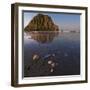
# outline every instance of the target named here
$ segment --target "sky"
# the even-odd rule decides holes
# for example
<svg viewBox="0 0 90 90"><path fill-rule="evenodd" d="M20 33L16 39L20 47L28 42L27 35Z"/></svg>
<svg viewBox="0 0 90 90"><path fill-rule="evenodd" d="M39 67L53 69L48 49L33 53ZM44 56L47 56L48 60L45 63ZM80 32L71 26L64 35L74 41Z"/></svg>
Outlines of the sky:
<svg viewBox="0 0 90 90"><path fill-rule="evenodd" d="M78 31L80 30L80 15L78 14L62 13L57 13L43 12L35 12L29 11L31 12L27 11L29 12L25 11L24 10L23 16L24 14L24 26L25 28L28 24L33 18L35 16L39 13L50 16L55 24L58 25L59 29L62 30L69 31L73 30Z"/></svg>

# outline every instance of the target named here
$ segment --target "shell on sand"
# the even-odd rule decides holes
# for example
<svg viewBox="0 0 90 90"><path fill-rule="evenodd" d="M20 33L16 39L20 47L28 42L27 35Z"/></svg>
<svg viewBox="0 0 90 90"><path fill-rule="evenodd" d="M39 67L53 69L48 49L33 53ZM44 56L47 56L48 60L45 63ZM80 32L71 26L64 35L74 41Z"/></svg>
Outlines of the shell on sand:
<svg viewBox="0 0 90 90"><path fill-rule="evenodd" d="M50 60L49 59L48 64L51 64L53 62Z"/></svg>
<svg viewBox="0 0 90 90"><path fill-rule="evenodd" d="M33 60L35 60L39 59L39 56L35 54L34 56L33 54Z"/></svg>
<svg viewBox="0 0 90 90"><path fill-rule="evenodd" d="M55 70L51 69L50 72L53 72Z"/></svg>
<svg viewBox="0 0 90 90"><path fill-rule="evenodd" d="M52 63L51 66L54 67L55 67L55 63Z"/></svg>

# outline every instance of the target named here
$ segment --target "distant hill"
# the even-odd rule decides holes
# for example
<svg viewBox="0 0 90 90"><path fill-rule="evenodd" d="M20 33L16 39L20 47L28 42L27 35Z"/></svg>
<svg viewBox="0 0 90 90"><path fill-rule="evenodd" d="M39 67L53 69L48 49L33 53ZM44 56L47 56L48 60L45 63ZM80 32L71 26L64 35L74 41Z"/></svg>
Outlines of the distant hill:
<svg viewBox="0 0 90 90"><path fill-rule="evenodd" d="M59 31L59 30L58 26L53 23L55 22L53 22L51 17L47 15L39 14L38 14L33 18L32 19L29 23L24 29L24 30L29 32L30 31Z"/></svg>

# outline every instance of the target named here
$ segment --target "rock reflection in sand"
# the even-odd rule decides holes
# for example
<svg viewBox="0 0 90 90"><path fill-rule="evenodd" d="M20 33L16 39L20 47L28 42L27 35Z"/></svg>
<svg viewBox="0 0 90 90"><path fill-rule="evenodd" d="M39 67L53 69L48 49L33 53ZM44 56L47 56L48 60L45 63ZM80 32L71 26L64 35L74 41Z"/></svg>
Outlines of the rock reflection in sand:
<svg viewBox="0 0 90 90"><path fill-rule="evenodd" d="M35 40L40 43L48 43L52 41L53 41L53 39L57 36L59 32L57 31L33 31L29 32L26 32L26 34L27 34L29 39L31 39L31 38Z"/></svg>

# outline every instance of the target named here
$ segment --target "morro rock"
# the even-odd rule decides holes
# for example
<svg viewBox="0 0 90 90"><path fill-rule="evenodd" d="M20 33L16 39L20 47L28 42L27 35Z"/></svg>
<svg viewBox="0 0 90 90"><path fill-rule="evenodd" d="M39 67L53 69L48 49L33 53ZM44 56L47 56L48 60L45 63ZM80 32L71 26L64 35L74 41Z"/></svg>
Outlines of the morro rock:
<svg viewBox="0 0 90 90"><path fill-rule="evenodd" d="M59 29L57 25L55 25L51 17L47 15L41 14L37 14L36 16L32 18L32 19L29 23L25 28L24 30L29 32L30 31L59 31Z"/></svg>

